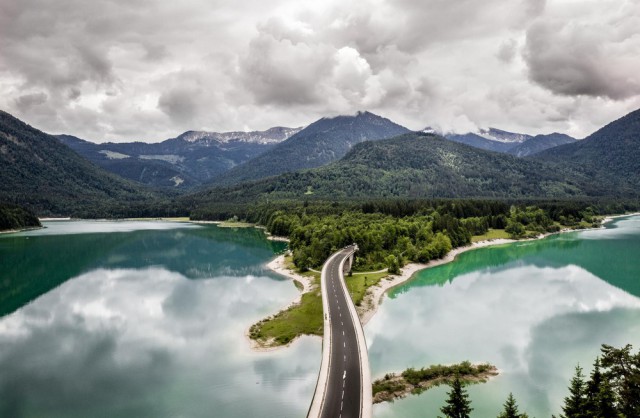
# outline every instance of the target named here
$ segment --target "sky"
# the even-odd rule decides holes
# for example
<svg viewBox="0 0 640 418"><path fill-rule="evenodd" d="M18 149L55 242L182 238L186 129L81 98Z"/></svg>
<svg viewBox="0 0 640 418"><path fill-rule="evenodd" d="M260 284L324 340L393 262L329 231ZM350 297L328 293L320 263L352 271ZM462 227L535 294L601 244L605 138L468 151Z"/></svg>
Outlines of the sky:
<svg viewBox="0 0 640 418"><path fill-rule="evenodd" d="M468 132L489 126L529 134L561 132L580 138L640 107L640 7L638 0L274 0L192 0L170 1L142 0L0 0L0 108L46 132L69 134L97 142L161 141L189 130L228 131L263 130L275 126L302 127L320 118L368 110L415 130L430 126L446 132Z"/></svg>

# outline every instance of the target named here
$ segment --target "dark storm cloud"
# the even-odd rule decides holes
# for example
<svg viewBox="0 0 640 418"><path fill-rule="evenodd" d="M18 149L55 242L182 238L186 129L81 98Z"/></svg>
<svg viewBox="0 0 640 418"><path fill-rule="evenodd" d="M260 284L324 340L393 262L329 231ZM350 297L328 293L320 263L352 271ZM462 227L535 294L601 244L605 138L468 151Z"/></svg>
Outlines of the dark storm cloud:
<svg viewBox="0 0 640 418"><path fill-rule="evenodd" d="M22 95L15 99L15 103L16 107L22 111L26 111L30 110L33 106L37 106L46 102L48 97L45 93L39 92L41 93L35 93Z"/></svg>
<svg viewBox="0 0 640 418"><path fill-rule="evenodd" d="M551 19L537 22L527 32L525 58L528 65L531 79L535 82L557 94L573 96L599 96L617 100L623 99L640 94L640 64L637 59L640 53L640 46L637 40L637 31L625 31L625 22L617 19L602 24L598 22L580 23L573 21ZM634 20L640 24L637 18L629 17L626 22Z"/></svg>

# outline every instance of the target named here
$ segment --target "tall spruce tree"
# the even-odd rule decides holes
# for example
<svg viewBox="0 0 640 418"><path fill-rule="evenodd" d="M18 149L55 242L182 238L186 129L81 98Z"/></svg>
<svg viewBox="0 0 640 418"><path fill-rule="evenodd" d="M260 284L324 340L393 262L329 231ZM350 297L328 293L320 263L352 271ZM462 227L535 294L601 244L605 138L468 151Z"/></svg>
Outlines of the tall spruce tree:
<svg viewBox="0 0 640 418"><path fill-rule="evenodd" d="M528 418L528 415L526 413L520 414L518 408L516 401L512 393L510 393L504 405L504 410L499 414L497 418Z"/></svg>
<svg viewBox="0 0 640 418"><path fill-rule="evenodd" d="M584 380L584 376L582 373L582 368L578 365L575 370L576 370L575 374L571 381L569 388L570 393L568 397L565 398L565 403L563 407L563 413L562 418L587 418L588 416L585 411L586 401L585 395L586 389Z"/></svg>
<svg viewBox="0 0 640 418"><path fill-rule="evenodd" d="M466 392L458 375L457 374L451 385L451 391L448 393L449 397L446 402L447 404L440 409L443 414L448 418L469 418L472 411L471 404L468 393Z"/></svg>
<svg viewBox="0 0 640 418"><path fill-rule="evenodd" d="M600 358L596 358L593 370L590 376L590 380L586 383L585 406L585 412L588 417L599 418L615 418L619 417L615 404L616 398L611 386L607 379L601 372L601 363Z"/></svg>

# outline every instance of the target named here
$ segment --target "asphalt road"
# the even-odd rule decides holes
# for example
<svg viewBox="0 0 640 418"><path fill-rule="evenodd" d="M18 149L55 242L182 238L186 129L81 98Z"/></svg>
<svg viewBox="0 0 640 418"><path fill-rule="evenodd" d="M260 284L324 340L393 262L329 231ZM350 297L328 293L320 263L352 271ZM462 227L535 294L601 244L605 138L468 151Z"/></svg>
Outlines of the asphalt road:
<svg viewBox="0 0 640 418"><path fill-rule="evenodd" d="M353 303L345 291L346 287L342 285L343 274L340 270L340 262L351 254L353 249L349 248L341 251L339 255L330 259L326 271L328 276L322 280L328 296L328 313L331 323L331 341L330 362L327 386L320 416L324 418L361 418L362 376L362 365L360 361L359 351L355 325L354 321L359 321L359 318L352 318L347 303Z"/></svg>

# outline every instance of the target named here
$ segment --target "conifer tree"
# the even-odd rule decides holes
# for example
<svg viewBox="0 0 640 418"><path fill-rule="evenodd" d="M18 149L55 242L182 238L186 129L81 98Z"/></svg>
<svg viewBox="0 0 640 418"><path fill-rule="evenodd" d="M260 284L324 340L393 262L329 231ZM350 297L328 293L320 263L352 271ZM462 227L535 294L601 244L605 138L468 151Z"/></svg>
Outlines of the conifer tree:
<svg viewBox="0 0 640 418"><path fill-rule="evenodd" d="M443 414L448 418L469 418L472 410L470 400L468 399L469 395L464 388L458 375L457 374L451 385L451 391L448 393L449 397L446 402L447 404L440 409Z"/></svg>
<svg viewBox="0 0 640 418"><path fill-rule="evenodd" d="M596 417L599 409L599 399L603 381L603 377L600 368L601 364L598 356L594 363L594 367L589 380L586 384L585 395L585 400L584 411L590 416Z"/></svg>
<svg viewBox="0 0 640 418"><path fill-rule="evenodd" d="M562 418L586 418L587 416L585 410L585 393L586 389L585 387L584 376L582 373L582 368L578 365L576 368L576 372L569 387L570 395L564 399L565 403L563 407L564 415L561 415Z"/></svg>
<svg viewBox="0 0 640 418"><path fill-rule="evenodd" d="M518 410L518 406L512 393L510 393L504 405L504 411L499 414L497 418L528 418L528 414L520 414Z"/></svg>

